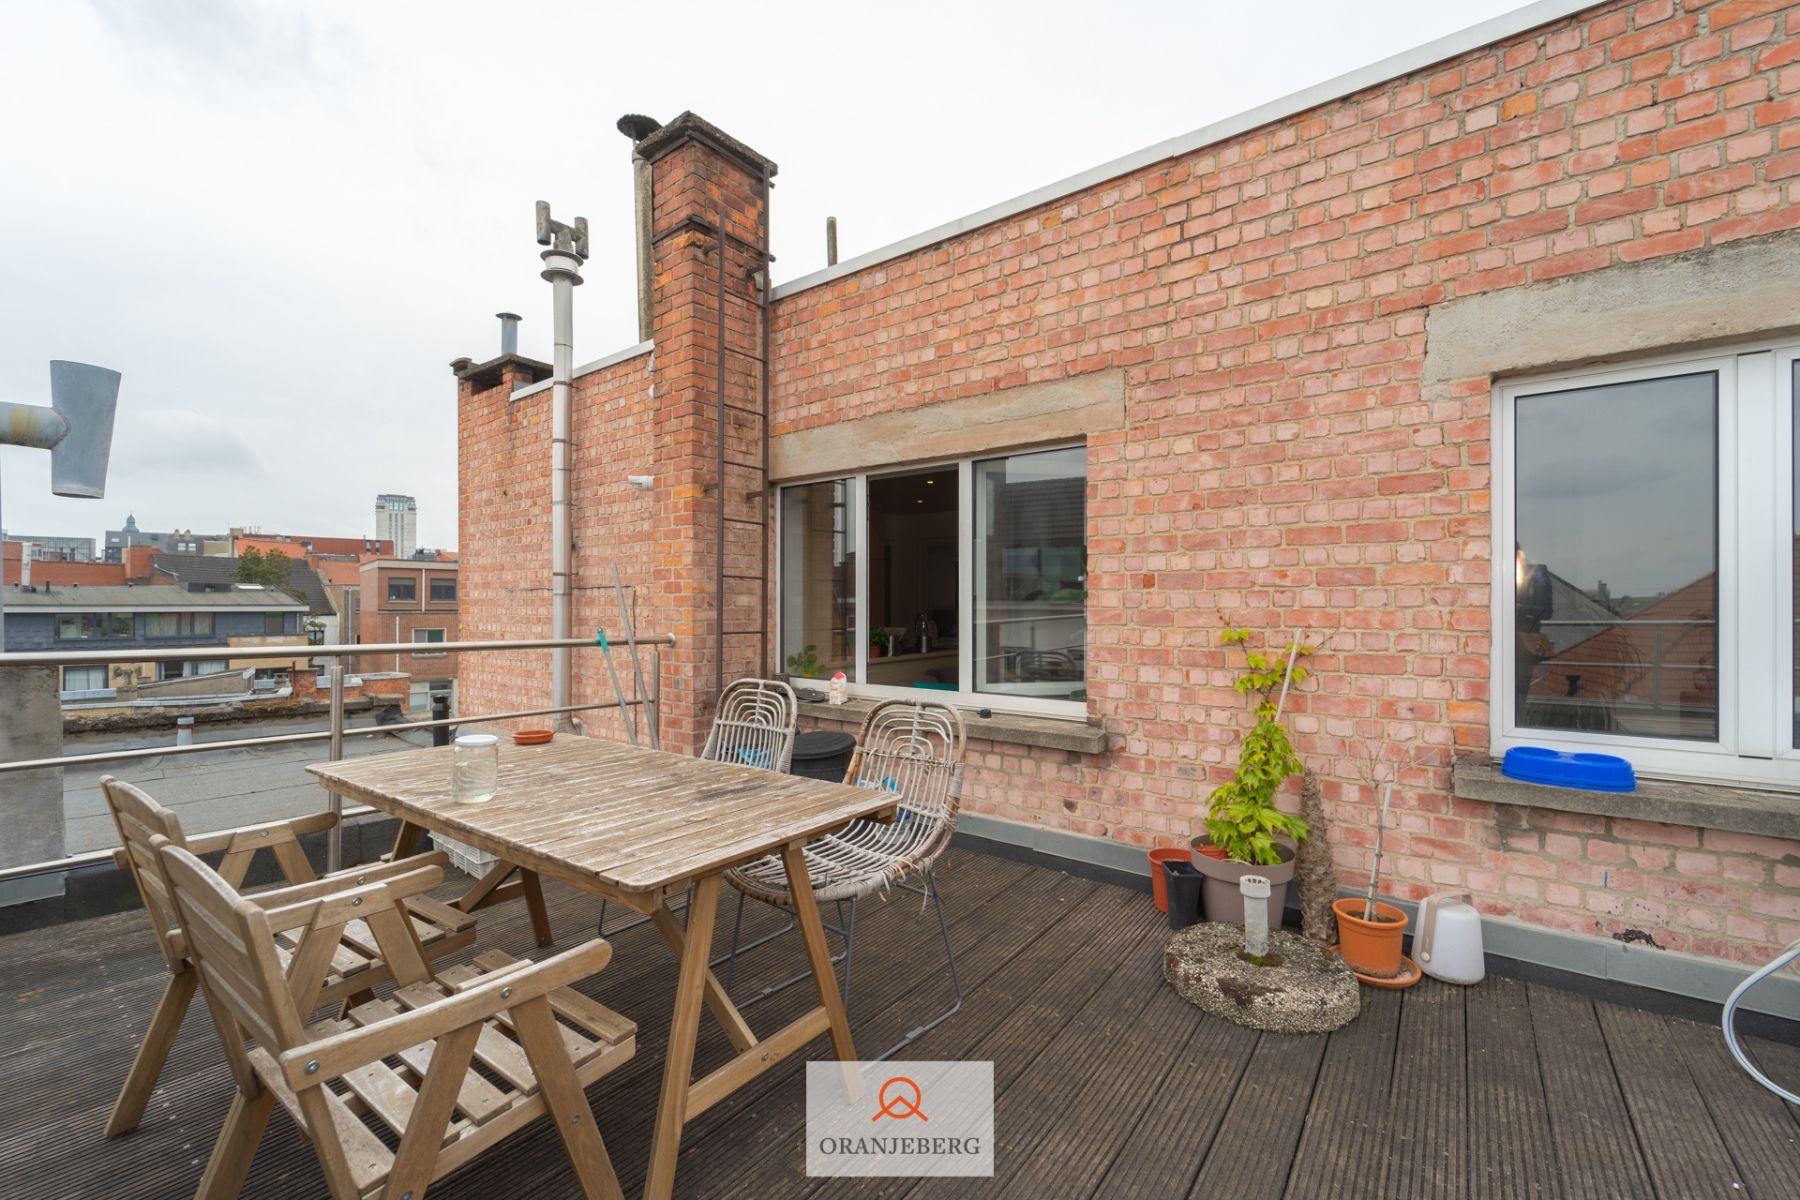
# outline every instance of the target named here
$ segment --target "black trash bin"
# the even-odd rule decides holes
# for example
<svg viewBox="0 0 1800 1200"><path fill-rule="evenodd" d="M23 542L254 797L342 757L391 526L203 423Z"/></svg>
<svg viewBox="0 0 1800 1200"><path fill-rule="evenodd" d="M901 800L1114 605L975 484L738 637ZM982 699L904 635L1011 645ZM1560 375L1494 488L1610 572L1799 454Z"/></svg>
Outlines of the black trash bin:
<svg viewBox="0 0 1800 1200"><path fill-rule="evenodd" d="M1200 920L1201 888L1204 877L1190 863L1175 861L1161 864L1165 874L1165 885L1168 904L1167 915L1169 928L1180 931Z"/></svg>
<svg viewBox="0 0 1800 1200"><path fill-rule="evenodd" d="M855 738L850 734L834 731L814 731L799 734L796 739L789 774L834 782L842 782L848 769L855 746Z"/></svg>

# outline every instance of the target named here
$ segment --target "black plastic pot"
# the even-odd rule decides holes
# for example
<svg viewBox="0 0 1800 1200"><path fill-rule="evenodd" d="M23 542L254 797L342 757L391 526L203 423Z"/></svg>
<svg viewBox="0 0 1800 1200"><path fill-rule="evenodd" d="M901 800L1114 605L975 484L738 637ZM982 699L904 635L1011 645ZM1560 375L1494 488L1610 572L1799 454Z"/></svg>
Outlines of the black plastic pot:
<svg viewBox="0 0 1800 1200"><path fill-rule="evenodd" d="M851 734L835 731L812 731L799 734L796 739L789 774L833 782L843 782L855 747L855 739Z"/></svg>
<svg viewBox="0 0 1800 1200"><path fill-rule="evenodd" d="M1168 903L1167 917L1170 929L1180 930L1198 922L1200 918L1200 902L1203 877L1189 862L1166 862L1162 864L1165 874L1165 884Z"/></svg>

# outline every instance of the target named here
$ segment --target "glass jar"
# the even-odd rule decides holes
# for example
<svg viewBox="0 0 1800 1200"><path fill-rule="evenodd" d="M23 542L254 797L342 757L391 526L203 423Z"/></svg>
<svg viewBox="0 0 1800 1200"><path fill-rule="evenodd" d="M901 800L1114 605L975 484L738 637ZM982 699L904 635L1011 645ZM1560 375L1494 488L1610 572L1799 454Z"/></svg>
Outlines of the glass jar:
<svg viewBox="0 0 1800 1200"><path fill-rule="evenodd" d="M452 800L461 804L480 804L491 800L497 792L498 760L498 736L490 734L465 734L457 737L453 745L452 776Z"/></svg>

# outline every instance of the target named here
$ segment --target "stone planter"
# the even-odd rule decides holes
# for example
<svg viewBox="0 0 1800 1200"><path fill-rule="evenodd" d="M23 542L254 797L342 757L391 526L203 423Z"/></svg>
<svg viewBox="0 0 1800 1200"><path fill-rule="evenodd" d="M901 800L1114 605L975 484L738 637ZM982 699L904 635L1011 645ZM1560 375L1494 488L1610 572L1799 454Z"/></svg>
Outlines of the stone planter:
<svg viewBox="0 0 1800 1200"><path fill-rule="evenodd" d="M1246 875L1261 875L1270 881L1270 895L1268 901L1268 927L1272 930L1281 928L1287 889L1295 874L1294 848L1284 844L1277 847L1283 861L1273 866L1262 866L1214 857L1202 852L1201 847L1211 847L1210 839L1203 835L1192 840L1191 862L1204 877L1202 888L1203 917L1205 921L1243 926L1244 906L1238 882Z"/></svg>

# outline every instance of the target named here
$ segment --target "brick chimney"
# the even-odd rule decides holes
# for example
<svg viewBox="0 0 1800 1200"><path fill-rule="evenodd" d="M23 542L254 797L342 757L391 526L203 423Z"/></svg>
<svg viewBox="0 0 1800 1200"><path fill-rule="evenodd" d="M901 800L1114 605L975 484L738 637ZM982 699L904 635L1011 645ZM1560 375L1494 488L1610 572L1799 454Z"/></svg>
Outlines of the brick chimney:
<svg viewBox="0 0 1800 1200"><path fill-rule="evenodd" d="M760 469L764 456L761 273L768 270L768 195L776 164L694 114L685 113L639 142L638 150L652 165L653 315L656 470L655 606L679 641L664 670L664 738L671 749L697 750L704 740L721 674L724 681L769 672L756 631L766 626L762 584L750 578L764 571L762 538L773 531ZM723 671L718 652L719 536L722 503L725 520ZM722 389L726 412L722 496L717 422Z"/></svg>

